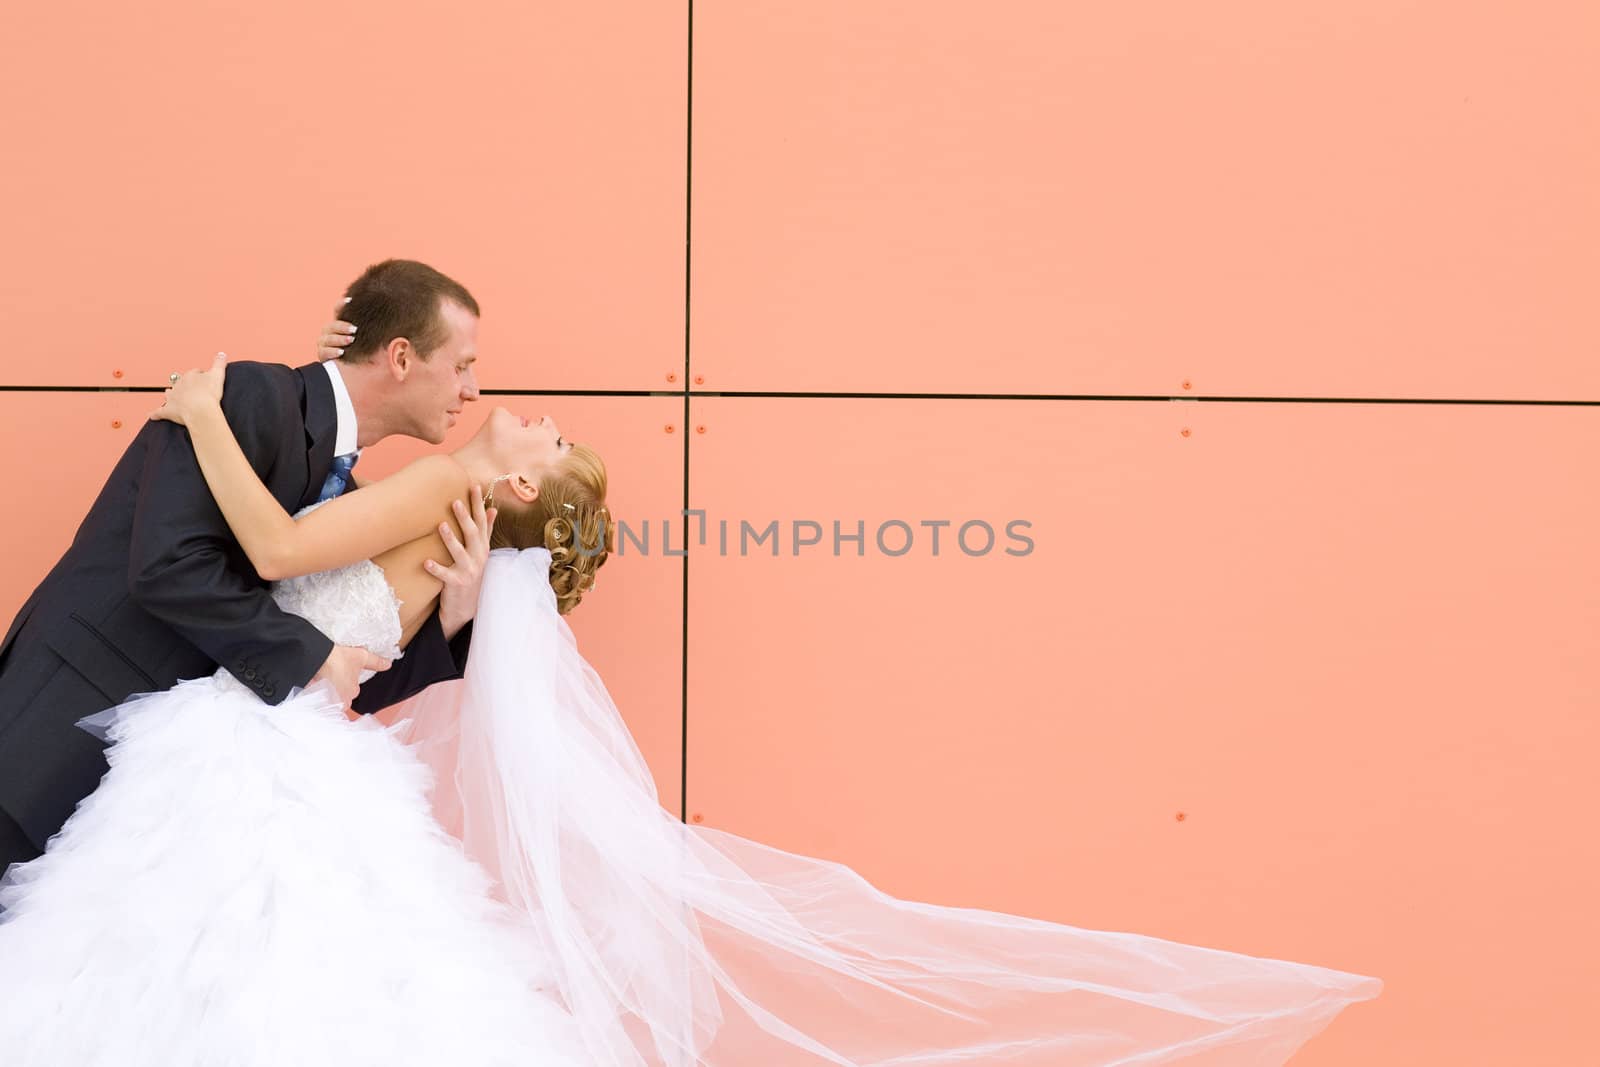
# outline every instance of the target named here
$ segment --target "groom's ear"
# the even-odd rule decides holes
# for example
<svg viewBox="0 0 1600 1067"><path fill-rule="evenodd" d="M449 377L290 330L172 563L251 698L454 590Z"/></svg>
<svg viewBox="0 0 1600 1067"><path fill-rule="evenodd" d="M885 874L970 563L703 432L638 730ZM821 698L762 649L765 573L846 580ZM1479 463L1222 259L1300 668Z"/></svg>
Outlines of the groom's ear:
<svg viewBox="0 0 1600 1067"><path fill-rule="evenodd" d="M404 381L417 359L415 350L407 338L397 337L390 340L381 353L385 368L396 381Z"/></svg>

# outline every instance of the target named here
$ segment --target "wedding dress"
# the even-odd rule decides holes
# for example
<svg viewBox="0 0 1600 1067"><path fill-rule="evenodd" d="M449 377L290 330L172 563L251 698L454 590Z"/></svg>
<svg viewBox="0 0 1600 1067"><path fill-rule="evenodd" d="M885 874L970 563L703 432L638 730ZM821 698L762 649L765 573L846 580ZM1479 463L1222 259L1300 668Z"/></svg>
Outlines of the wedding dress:
<svg viewBox="0 0 1600 1067"><path fill-rule="evenodd" d="M392 733L369 716L352 722L327 684L312 685L272 707L220 668L215 674L141 696L84 721L109 741L110 770L37 860L12 867L0 890L0 1062L10 1067L448 1067L453 1064L591 1067L574 1021L551 986L546 958L527 918L492 898L488 879L430 812L429 771ZM274 599L342 644L364 646L391 659L400 654L399 603L378 566L365 563L274 584Z"/></svg>
<svg viewBox="0 0 1600 1067"><path fill-rule="evenodd" d="M324 685L268 707L224 671L133 699L91 720L110 742L110 771L37 861L11 868L0 903L0 1060L9 1066L524 1065L543 1067L785 1067L802 1064L886 1067L1280 1064L1349 1004L1379 995L1379 978L1006 914L890 898L845 866L682 821L660 806L652 778L618 711L557 610L544 548L490 553L465 679L433 686L402 707L395 727L348 719ZM278 583L273 596L338 640L393 656L400 632L395 595L373 564Z"/></svg>

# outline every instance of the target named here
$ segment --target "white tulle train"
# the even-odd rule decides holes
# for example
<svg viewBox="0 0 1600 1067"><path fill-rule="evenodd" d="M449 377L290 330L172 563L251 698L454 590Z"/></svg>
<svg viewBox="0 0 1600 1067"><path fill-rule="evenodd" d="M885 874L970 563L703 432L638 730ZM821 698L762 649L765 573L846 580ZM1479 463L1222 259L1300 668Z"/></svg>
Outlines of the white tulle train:
<svg viewBox="0 0 1600 1067"><path fill-rule="evenodd" d="M1289 961L1260 958L1128 933L1097 931L991 911L919 903L887 896L842 864L791 853L712 828L686 824L660 806L650 772L604 686L579 652L548 585L548 552L504 549L491 553L466 678L427 691L403 707L398 725L439 778L434 804L440 820L497 881L496 893L532 923L553 988L578 1024L590 1064L746 1067L832 1063L857 1067L1281 1064L1346 1006L1379 995L1380 979Z"/></svg>

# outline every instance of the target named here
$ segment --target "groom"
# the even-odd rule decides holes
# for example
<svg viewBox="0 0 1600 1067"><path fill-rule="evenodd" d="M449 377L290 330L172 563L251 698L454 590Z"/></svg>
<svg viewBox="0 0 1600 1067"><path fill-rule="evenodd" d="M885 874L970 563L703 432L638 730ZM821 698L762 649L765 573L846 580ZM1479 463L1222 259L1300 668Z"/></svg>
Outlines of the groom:
<svg viewBox="0 0 1600 1067"><path fill-rule="evenodd" d="M74 724L139 692L157 691L223 667L272 705L295 689L326 678L358 712L374 712L464 671L489 532L470 521L455 566L445 571L440 603L395 666L363 649L335 645L311 624L278 608L230 531L204 482L186 430L169 421L149 421L120 459L64 555L25 603L0 644L0 868L35 857L108 769L101 742ZM342 359L299 367L245 362L230 363L221 404L236 438L275 498L290 513L352 487L351 469L362 448L395 433L440 444L465 404L479 396L471 364L476 358L477 301L459 283L415 260L387 260L371 267L349 287L342 317L358 327ZM360 687L359 673L368 668L381 671Z"/></svg>

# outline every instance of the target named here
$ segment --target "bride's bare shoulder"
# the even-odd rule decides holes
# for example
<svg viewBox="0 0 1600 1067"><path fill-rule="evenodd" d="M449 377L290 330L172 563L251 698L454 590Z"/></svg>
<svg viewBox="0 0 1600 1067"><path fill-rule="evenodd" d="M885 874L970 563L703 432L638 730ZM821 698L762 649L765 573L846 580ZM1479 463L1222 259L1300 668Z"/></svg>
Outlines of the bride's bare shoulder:
<svg viewBox="0 0 1600 1067"><path fill-rule="evenodd" d="M419 504L425 502L438 503L442 506L457 498L464 496L470 486L470 476L458 461L448 454L430 454L413 461L381 481L390 483L391 488L404 488L407 495L415 497Z"/></svg>

